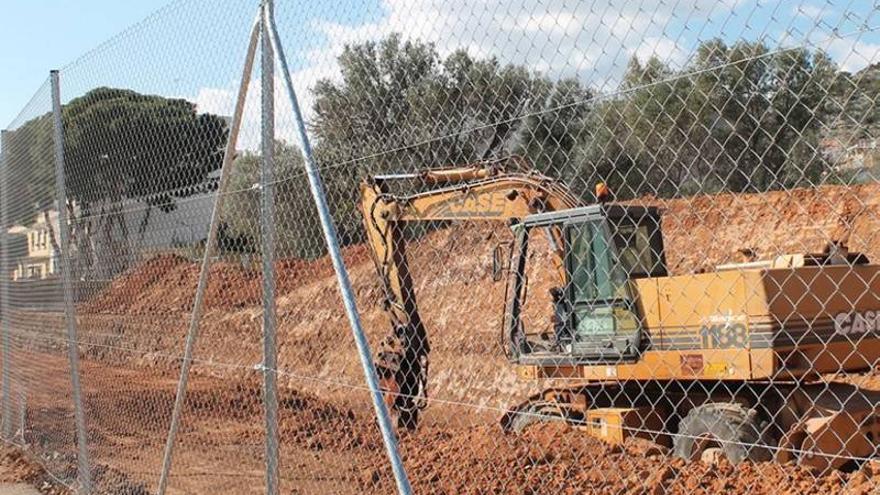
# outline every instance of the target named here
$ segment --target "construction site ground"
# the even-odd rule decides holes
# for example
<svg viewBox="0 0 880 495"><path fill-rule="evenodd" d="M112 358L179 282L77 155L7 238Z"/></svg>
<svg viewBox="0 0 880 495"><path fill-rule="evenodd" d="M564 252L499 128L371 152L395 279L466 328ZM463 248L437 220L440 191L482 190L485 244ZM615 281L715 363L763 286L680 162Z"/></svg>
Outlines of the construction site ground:
<svg viewBox="0 0 880 495"><path fill-rule="evenodd" d="M41 493L30 485L23 483L0 483L0 495L38 495Z"/></svg>
<svg viewBox="0 0 880 495"><path fill-rule="evenodd" d="M423 317L431 339L431 403L417 432L401 433L402 454L416 493L671 493L867 493L880 487L880 468L870 461L849 472L835 471L819 476L797 465L682 462L671 457L667 449L641 440L614 447L562 425L546 425L517 436L503 433L497 423L502 412L545 384L518 382L499 345L505 285L492 282L490 257L495 244L510 238L505 226L469 224L438 229L418 240L408 249ZM199 264L172 254L160 254L145 260L77 308L84 396L93 478L101 493L155 493ZM394 486L329 260L278 260L278 292L281 471L285 493L391 493ZM169 493L260 493L264 492L260 288L259 268L218 261L212 270L187 401L170 479ZM664 235L670 272L689 273L734 260L745 247L764 257L787 252L819 251L835 239L879 262L880 186L828 187L753 195L725 195L666 201L641 199L664 208ZM21 420L15 441L57 478L75 480L75 442L68 362L61 313L23 310L11 316L15 324L13 379L29 395L14 395ZM355 244L344 251L369 339L376 344L389 329L381 308L382 292L366 248ZM871 369L860 375L837 377L880 391L880 372ZM553 281L536 276L532 298L539 307ZM535 309L534 324L545 324L548 315Z"/></svg>
<svg viewBox="0 0 880 495"><path fill-rule="evenodd" d="M34 459L26 451L11 445L0 446L0 495L72 495L70 491L55 479Z"/></svg>

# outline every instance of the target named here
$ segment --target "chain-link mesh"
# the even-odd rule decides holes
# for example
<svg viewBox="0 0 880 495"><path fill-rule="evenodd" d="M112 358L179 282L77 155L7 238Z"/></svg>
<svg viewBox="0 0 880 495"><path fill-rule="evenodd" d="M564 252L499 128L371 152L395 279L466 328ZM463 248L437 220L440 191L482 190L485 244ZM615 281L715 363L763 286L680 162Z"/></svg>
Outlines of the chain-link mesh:
<svg viewBox="0 0 880 495"><path fill-rule="evenodd" d="M3 134L2 153L9 166L3 171L2 206L3 223L8 233L4 238L4 274L2 327L3 337L3 359L11 364L3 368L3 431L5 440L27 448L43 462L50 473L65 483L76 483L76 434L68 352L68 340L64 334L62 293L60 285L44 277L42 273L56 270L57 257L52 256L55 238L47 235L46 225L57 223L58 215L53 198L55 171L50 85L47 79L24 109ZM41 262L32 264L18 261L30 255ZM17 171L11 174L12 163Z"/></svg>
<svg viewBox="0 0 880 495"><path fill-rule="evenodd" d="M880 5L869 1L658 0L589 2L464 2L458 1L278 2L274 6L277 26L358 309L396 432L404 467L415 493L871 493L880 489L878 383L880 288L878 105L880 80ZM266 493L266 373L277 376L280 485L282 493L390 493L397 489L305 169L307 159L280 65L274 67L274 169L267 173L259 43L240 112L235 110L259 1L180 0L60 70L63 163L56 158L50 82L43 86L2 135L2 437L31 453L62 484L97 493L157 493L167 480L167 493ZM273 275L277 368L264 364L264 273ZM76 397L84 412L85 453L77 450ZM274 228L273 256L262 257L267 224ZM64 293L61 262L69 261L71 290ZM59 204L58 166L65 181L65 204ZM201 267L209 267L203 293L198 290ZM62 246L60 230L66 220L70 242ZM78 352L68 353L72 323ZM65 294L76 317L65 316ZM79 365L79 388L70 374ZM90 477L77 469L85 458Z"/></svg>

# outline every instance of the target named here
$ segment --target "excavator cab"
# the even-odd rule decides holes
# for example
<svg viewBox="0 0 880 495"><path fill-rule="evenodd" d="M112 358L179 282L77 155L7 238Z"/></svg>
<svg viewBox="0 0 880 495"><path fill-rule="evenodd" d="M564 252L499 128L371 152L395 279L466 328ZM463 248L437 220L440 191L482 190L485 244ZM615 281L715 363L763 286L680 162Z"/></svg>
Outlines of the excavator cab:
<svg viewBox="0 0 880 495"><path fill-rule="evenodd" d="M633 279L666 276L666 268L660 224L660 214L655 208L608 204L598 204L585 207L530 215L514 226L516 240L511 265L511 298L505 320L509 335L513 360L519 364L544 365L569 365L600 362L619 362L637 359L644 346L642 317L635 291L630 283ZM555 327L551 337L537 339L528 334L522 313L529 292L527 272L530 239L545 232L554 249L561 248L563 255L564 285L552 289Z"/></svg>

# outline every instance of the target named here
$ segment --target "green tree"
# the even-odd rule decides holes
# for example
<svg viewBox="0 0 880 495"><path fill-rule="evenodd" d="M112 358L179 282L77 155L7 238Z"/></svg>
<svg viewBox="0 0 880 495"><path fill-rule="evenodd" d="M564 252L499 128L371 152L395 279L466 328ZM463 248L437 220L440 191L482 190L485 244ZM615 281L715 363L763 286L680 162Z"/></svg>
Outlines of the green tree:
<svg viewBox="0 0 880 495"><path fill-rule="evenodd" d="M96 276L113 276L132 263L131 242L126 213L136 205L145 204L147 211L139 227L139 235L143 236L153 208L170 211L176 208L176 199L201 192L210 187L209 174L220 168L228 130L225 120L215 115L198 113L194 104L185 100L146 95L125 89L97 88L63 106L62 119L65 135L64 155L68 205L64 205L72 217L72 237L77 249L79 268L92 271ZM30 121L11 133L9 177L26 178L27 188L11 198L18 205L11 221L30 224L39 212L44 212L56 199L51 115L45 114Z"/></svg>
<svg viewBox="0 0 880 495"><path fill-rule="evenodd" d="M587 168L600 175L605 173L625 198L649 193L664 196L721 191L761 191L815 184L827 168L820 144L823 130L840 115L829 104L828 94L840 74L826 54L801 48L772 52L761 42L739 42L730 46L719 40L712 40L699 45L691 64L678 70L673 69L655 57L643 62L633 58L626 71L618 95L597 106L587 139L583 141L579 154L588 163Z"/></svg>
<svg viewBox="0 0 880 495"><path fill-rule="evenodd" d="M466 163L515 153L527 155L537 169L556 176L561 173L574 174L575 169L569 166L579 128L585 121L585 106L569 103L588 99L590 93L572 78L556 83L522 66L504 65L494 58L478 59L459 49L443 59L432 44L402 40L397 34L383 40L346 47L339 59L342 80L322 80L314 88L315 97L313 131L317 141L316 152L320 165L329 171L324 175L342 237L349 242L361 239L361 221L354 207L357 203L357 184L368 175L384 172L404 172L424 168Z"/></svg>
<svg viewBox="0 0 880 495"><path fill-rule="evenodd" d="M30 224L35 220L40 211L51 207L55 198L55 164L52 120L49 114L30 120L7 134L6 151L9 168L7 173L9 180L8 186L10 197L8 202L9 208L9 221L13 224Z"/></svg>
<svg viewBox="0 0 880 495"><path fill-rule="evenodd" d="M801 48L772 52L761 42L740 42L728 47L719 40L703 45L698 49L696 67L699 72L695 84L694 113L697 117L701 132L708 131L707 142L708 150L703 149L703 161L712 171L708 178L719 181L720 187L736 191L760 191L813 184L826 167L819 146L820 133L828 118L824 106L827 91L832 87L837 69L825 54Z"/></svg>
<svg viewBox="0 0 880 495"><path fill-rule="evenodd" d="M588 132L587 123L593 109L591 100L593 93L574 79L563 79L555 83L550 83L542 79L534 81L531 91L532 99L527 101L523 112L527 115L524 119L513 120L513 135L505 152L526 156L531 165L537 170L547 175L564 181L577 190L584 181L578 180L580 171L573 156L574 151L579 141Z"/></svg>
<svg viewBox="0 0 880 495"><path fill-rule="evenodd" d="M274 190L275 210L274 218L276 255L280 257L293 257L311 259L323 255L325 251L320 224L304 172L302 155L298 148L276 141L274 178L271 184ZM261 237L260 212L261 193L260 184L262 157L257 153L246 152L235 160L228 191L223 210L223 217L232 232L229 236L244 240L258 248Z"/></svg>

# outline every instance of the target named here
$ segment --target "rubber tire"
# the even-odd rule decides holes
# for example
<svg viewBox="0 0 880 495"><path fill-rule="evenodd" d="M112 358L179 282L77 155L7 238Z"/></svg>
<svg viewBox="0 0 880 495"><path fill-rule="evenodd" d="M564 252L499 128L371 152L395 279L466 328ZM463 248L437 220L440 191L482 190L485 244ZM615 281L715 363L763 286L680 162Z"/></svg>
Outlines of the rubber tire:
<svg viewBox="0 0 880 495"><path fill-rule="evenodd" d="M693 449L698 437L709 435L720 440L721 449L727 459L734 465L746 460L758 462L771 460L772 456L770 449L758 445L768 445L762 432L766 430L767 423L760 420L756 411L745 407L737 403L708 403L692 409L680 423L678 431L681 436L675 434L673 442L673 449L676 456L689 461L693 459Z"/></svg>
<svg viewBox="0 0 880 495"><path fill-rule="evenodd" d="M398 429L409 431L413 431L417 428L419 420L419 409L414 409L410 410L401 410L397 411L397 423Z"/></svg>

